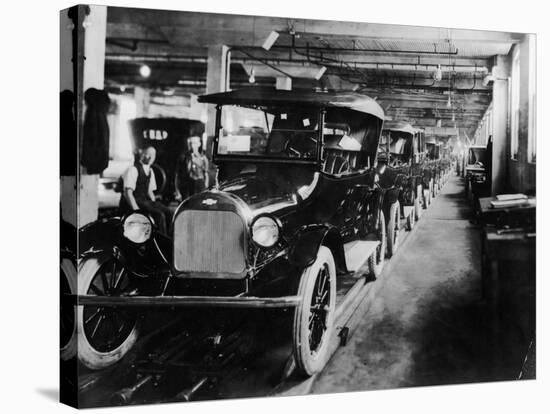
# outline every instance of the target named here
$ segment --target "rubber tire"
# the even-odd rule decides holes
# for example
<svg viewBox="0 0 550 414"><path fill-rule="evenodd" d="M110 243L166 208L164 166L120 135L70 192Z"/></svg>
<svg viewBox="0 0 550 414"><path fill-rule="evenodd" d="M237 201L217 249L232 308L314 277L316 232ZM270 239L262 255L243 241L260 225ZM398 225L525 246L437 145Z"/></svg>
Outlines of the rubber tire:
<svg viewBox="0 0 550 414"><path fill-rule="evenodd" d="M408 216L407 215L406 222L407 230L411 232L414 227L416 219L417 221L416 212L416 208L417 200L416 196L413 195L413 205L414 207Z"/></svg>
<svg viewBox="0 0 550 414"><path fill-rule="evenodd" d="M136 323L126 338L120 346L109 352L100 352L93 348L86 337L84 331L83 320L84 306L80 305L77 308L77 320L78 358L81 363L92 370L98 370L112 365L121 360L134 345L138 338L139 334L139 319ZM110 255L101 255L88 258L83 261L79 267L79 273L78 294L87 294L90 283L97 272L105 262L111 258Z"/></svg>
<svg viewBox="0 0 550 414"><path fill-rule="evenodd" d="M426 209L427 209L431 203L431 199L430 195L431 191L428 187L428 189L424 189L423 194L423 201L424 199L423 208Z"/></svg>
<svg viewBox="0 0 550 414"><path fill-rule="evenodd" d="M76 324L77 312L76 307L73 309L74 315L74 323L71 336L65 346L60 347L60 358L64 361L70 360L76 355L77 349L77 331ZM60 267L63 274L66 277L71 294L76 294L77 290L77 271L75 266L71 260L67 258L62 258L61 260Z"/></svg>
<svg viewBox="0 0 550 414"><path fill-rule="evenodd" d="M385 255L387 239L386 236L386 227L384 215L382 211L380 211L379 219L378 223L382 231L381 240L381 250L382 252L380 261L377 264L376 259L376 250L368 259L368 264L369 274L375 277L375 278L379 278L382 272L385 262Z"/></svg>
<svg viewBox="0 0 550 414"><path fill-rule="evenodd" d="M415 220L418 221L421 217L423 208L422 201L424 200L423 195L424 194L423 190L423 186L421 184L417 186L417 193L415 199Z"/></svg>
<svg viewBox="0 0 550 414"><path fill-rule="evenodd" d="M386 231L387 239L387 250L386 250L388 258L393 256L397 250L399 243L400 219L400 205L399 201L397 201L391 205L389 214L389 218Z"/></svg>
<svg viewBox="0 0 550 414"><path fill-rule="evenodd" d="M304 270L301 275L298 294L302 299L301 303L296 308L294 313L293 334L293 353L296 365L296 370L299 375L308 377L322 370L329 358L328 351L330 341L334 331L334 321L336 297L336 270L333 256L329 248L325 246L320 246L315 262ZM320 268L327 263L329 271L330 295L329 311L327 321L327 328L321 341L320 347L314 355L309 348L309 329L308 325L312 295Z"/></svg>

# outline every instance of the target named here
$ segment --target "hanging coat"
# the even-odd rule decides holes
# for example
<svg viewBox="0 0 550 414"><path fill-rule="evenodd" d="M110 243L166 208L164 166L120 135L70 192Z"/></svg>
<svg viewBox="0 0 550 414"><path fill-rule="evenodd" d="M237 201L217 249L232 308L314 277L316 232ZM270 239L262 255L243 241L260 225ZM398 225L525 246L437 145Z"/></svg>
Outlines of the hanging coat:
<svg viewBox="0 0 550 414"><path fill-rule="evenodd" d="M60 95L60 176L75 176L77 172L77 129L74 114L74 95L72 91L68 90L63 90Z"/></svg>
<svg viewBox="0 0 550 414"><path fill-rule="evenodd" d="M108 166L109 156L109 128L107 120L107 113L109 108L110 102L108 95L104 90L100 90L93 88L89 88L85 93L84 97L87 107L84 120L81 164L85 167L88 174L100 174Z"/></svg>

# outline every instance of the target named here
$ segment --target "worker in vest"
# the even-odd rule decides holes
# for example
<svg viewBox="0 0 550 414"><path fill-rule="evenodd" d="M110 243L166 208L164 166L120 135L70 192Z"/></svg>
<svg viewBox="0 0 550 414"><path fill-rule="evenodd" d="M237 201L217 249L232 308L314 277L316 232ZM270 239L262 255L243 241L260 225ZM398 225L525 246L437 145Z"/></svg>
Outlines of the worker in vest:
<svg viewBox="0 0 550 414"><path fill-rule="evenodd" d="M122 175L123 185L123 193L120 200L120 209L124 213L140 209L150 214L158 228L159 233L167 234L168 226L170 222L171 213L169 209L161 203L156 201L154 193L157 187L154 173L151 168L156 156L156 151L153 146L149 146L138 151L138 160Z"/></svg>

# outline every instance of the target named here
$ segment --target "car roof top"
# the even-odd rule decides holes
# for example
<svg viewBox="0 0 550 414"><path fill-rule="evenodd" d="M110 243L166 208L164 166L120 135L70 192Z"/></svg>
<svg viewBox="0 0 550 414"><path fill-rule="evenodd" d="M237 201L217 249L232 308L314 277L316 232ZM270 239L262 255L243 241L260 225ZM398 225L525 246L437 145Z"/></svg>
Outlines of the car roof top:
<svg viewBox="0 0 550 414"><path fill-rule="evenodd" d="M404 121L387 121L384 123L383 130L385 130L403 132L407 133L414 134L420 130L413 127L413 126L408 123Z"/></svg>
<svg viewBox="0 0 550 414"><path fill-rule="evenodd" d="M320 107L342 107L373 115L382 120L384 119L384 114L383 110L375 100L365 95L351 92L318 92L311 90L278 90L273 88L259 87L249 87L228 92L224 92L199 96L199 102L217 104L239 104L243 105L258 104L307 104Z"/></svg>

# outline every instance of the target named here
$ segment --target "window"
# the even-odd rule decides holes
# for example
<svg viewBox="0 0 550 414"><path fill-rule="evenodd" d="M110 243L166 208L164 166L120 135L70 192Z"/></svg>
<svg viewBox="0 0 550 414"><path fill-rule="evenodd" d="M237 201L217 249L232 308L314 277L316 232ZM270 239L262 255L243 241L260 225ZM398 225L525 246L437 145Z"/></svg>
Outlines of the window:
<svg viewBox="0 0 550 414"><path fill-rule="evenodd" d="M519 147L518 143L519 127L520 105L520 56L519 49L516 45L513 55L511 79L511 159L518 159L518 149Z"/></svg>
<svg viewBox="0 0 550 414"><path fill-rule="evenodd" d="M529 49L529 91L528 130L528 162L535 163L536 161L536 52L535 35L528 35L529 37L528 41Z"/></svg>

